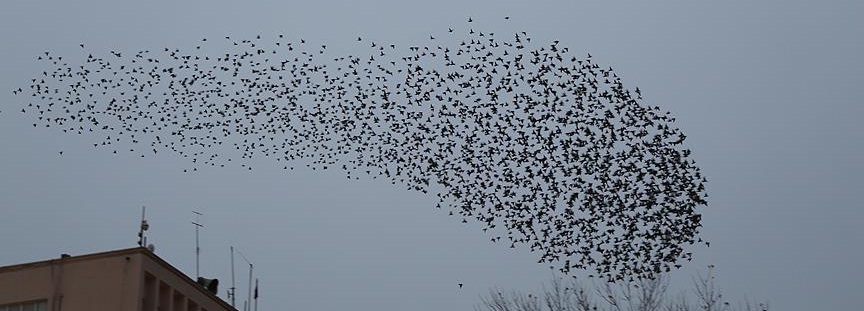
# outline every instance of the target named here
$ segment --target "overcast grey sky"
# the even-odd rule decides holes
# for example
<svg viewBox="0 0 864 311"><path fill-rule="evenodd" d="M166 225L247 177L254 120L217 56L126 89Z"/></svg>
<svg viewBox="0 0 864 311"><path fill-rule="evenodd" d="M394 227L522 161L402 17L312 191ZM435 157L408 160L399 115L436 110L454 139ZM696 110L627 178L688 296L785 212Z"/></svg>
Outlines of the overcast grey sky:
<svg viewBox="0 0 864 311"><path fill-rule="evenodd" d="M91 147L94 139L31 126L30 116L19 113L23 100L10 92L37 74L34 57L41 52L77 53L80 42L97 51L190 47L202 38L285 34L350 53L357 35L400 44L424 43L430 34L439 34L473 16L476 28L495 32L526 31L539 41L559 40L577 54L590 52L600 64L614 67L626 85L641 88L645 101L671 111L688 137L687 144L708 179L709 205L703 211L703 237L711 241L711 248L695 248L695 259L672 276L679 285L708 264L716 265L720 283L730 297L768 300L774 310L860 310L864 259L864 211L859 199L862 183L864 147L860 90L864 82L864 39L864 4L859 1L541 1L345 1L290 2L192 1L6 1L0 10L0 151L0 265L53 258L62 253L80 254L135 246L140 206L147 205L151 226L150 237L159 255L188 273L194 274L193 210L202 211L202 274L229 280L228 247L233 244L252 260L261 279L261 310L469 310L490 287L531 289L554 274L527 251L490 243L477 224L465 225L434 208L435 198L403 191L382 180L347 181L339 172L259 170L250 173L239 167L200 170L195 174L182 173L189 164L172 153L146 158L118 156Z"/></svg>

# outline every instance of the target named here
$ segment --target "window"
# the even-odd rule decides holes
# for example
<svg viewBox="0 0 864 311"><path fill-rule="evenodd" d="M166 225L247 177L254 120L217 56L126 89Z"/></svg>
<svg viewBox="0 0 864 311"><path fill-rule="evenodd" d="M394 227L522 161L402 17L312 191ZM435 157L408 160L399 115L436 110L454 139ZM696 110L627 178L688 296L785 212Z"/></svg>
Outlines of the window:
<svg viewBox="0 0 864 311"><path fill-rule="evenodd" d="M144 292L142 300L142 311L155 311L157 307L157 300L156 302L158 292L157 287L157 281L155 277L149 273L145 273Z"/></svg>
<svg viewBox="0 0 864 311"><path fill-rule="evenodd" d="M0 311L47 311L47 300L43 300L39 301L34 301L22 303L9 304L0 306Z"/></svg>

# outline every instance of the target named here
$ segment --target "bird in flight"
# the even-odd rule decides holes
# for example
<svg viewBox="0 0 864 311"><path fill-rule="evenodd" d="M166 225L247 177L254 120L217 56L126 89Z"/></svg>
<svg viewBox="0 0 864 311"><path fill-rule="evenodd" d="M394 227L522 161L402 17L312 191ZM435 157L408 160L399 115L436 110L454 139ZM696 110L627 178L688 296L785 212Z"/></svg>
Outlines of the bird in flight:
<svg viewBox="0 0 864 311"><path fill-rule="evenodd" d="M289 173L296 167L340 171L347 179L382 179L400 188L430 195L459 222L479 224L492 242L536 253L539 262L568 273L577 268L608 279L648 276L674 268L678 261L692 259L686 247L697 243L701 225L700 207L707 205L706 181L671 114L641 98L641 89L633 89L610 67L576 55L558 41L538 43L526 31L503 37L468 27L458 32L451 26L446 37L432 36L424 43L401 46L395 43L356 44L356 53L335 56L323 45L289 41L283 35L196 41L192 47L165 47L129 52L84 50L70 56L40 53L37 73L28 86L12 92L23 100L22 112L33 119L33 125L91 138L94 148L140 157L173 153L188 162L185 173L194 174L199 168L237 166L254 173L252 163L264 159Z"/></svg>

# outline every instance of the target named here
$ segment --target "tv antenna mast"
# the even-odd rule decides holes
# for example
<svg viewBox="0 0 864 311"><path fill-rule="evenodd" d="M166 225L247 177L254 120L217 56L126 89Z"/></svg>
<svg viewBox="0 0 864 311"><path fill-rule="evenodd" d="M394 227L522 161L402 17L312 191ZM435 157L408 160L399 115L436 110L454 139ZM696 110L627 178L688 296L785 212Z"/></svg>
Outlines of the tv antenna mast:
<svg viewBox="0 0 864 311"><path fill-rule="evenodd" d="M199 234L199 229L204 226L200 222L200 217L202 213L196 211L192 211L196 216L196 221L191 222L195 227L195 237L196 259L196 279L200 277L200 257Z"/></svg>
<svg viewBox="0 0 864 311"><path fill-rule="evenodd" d="M247 300L244 305L244 310L247 311L251 311L252 305L252 282L253 268L253 264L238 250L237 252L241 257L249 266L249 272Z"/></svg>
<svg viewBox="0 0 864 311"><path fill-rule="evenodd" d="M149 225L145 218L146 208L146 206L142 206L142 214L141 219L138 236L139 238L138 244L141 248L142 247L146 246L146 238L143 233L149 229Z"/></svg>
<svg viewBox="0 0 864 311"><path fill-rule="evenodd" d="M230 250L231 274L231 286L228 291L228 297L230 298L232 307L236 307L236 298L235 275L234 251L234 250L233 246L230 246Z"/></svg>

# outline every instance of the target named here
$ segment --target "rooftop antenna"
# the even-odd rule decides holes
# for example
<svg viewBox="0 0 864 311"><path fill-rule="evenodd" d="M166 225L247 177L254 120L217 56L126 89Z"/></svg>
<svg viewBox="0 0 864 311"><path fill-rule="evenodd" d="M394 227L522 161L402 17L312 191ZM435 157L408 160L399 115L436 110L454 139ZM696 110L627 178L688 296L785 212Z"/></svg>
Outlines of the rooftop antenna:
<svg viewBox="0 0 864 311"><path fill-rule="evenodd" d="M145 218L146 208L146 206L142 206L142 213L138 236L140 238L139 239L138 243L139 247L143 247L148 244L146 244L146 238L143 233L149 229L149 225Z"/></svg>
<svg viewBox="0 0 864 311"><path fill-rule="evenodd" d="M199 234L199 229L204 226L200 224L200 217L202 213L196 211L192 211L196 216L196 221L192 222L195 227L195 235L196 257L196 280L200 275L200 257Z"/></svg>
<svg viewBox="0 0 864 311"><path fill-rule="evenodd" d="M237 253L246 261L249 266L249 279L248 288L247 299L244 305L244 307L245 311L251 311L252 295L252 283L253 265L238 249Z"/></svg>
<svg viewBox="0 0 864 311"><path fill-rule="evenodd" d="M230 250L231 254L230 253L231 269L231 287L229 288L228 295L231 301L231 305L236 308L236 298L235 275L234 251L234 250L233 246L230 246Z"/></svg>

